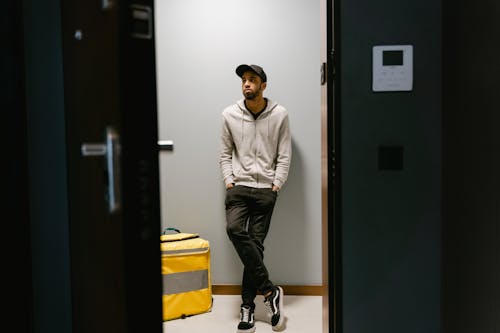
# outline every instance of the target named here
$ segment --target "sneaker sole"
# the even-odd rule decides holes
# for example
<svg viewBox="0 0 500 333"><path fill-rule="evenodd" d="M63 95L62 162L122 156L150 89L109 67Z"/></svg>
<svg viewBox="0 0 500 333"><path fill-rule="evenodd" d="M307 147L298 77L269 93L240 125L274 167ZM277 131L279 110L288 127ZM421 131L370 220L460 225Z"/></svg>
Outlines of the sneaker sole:
<svg viewBox="0 0 500 333"><path fill-rule="evenodd" d="M243 330L239 329L238 328L237 333L251 333L255 332L256 328L255 326L249 329Z"/></svg>

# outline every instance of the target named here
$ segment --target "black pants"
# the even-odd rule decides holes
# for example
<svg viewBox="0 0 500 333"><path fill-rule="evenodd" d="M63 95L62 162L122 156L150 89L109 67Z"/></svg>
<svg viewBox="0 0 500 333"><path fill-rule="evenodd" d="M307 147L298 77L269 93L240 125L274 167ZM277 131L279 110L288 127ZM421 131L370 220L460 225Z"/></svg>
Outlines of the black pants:
<svg viewBox="0 0 500 333"><path fill-rule="evenodd" d="M225 202L227 226L226 224L226 231L236 250L244 266L242 285L242 304L255 307L254 300L258 292L265 294L274 289L274 285L269 279L268 271L264 263L264 241L268 232L273 211L276 202L277 192L273 192L270 188L261 189L242 186L236 186L227 190Z"/></svg>

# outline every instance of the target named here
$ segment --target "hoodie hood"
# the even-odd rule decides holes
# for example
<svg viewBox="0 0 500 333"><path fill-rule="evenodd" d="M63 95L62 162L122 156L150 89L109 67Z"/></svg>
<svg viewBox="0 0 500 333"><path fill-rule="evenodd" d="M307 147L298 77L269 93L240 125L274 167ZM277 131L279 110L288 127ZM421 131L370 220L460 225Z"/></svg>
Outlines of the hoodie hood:
<svg viewBox="0 0 500 333"><path fill-rule="evenodd" d="M266 97L267 103L266 108L263 110L263 114L271 111L279 104L267 98ZM245 103L245 99L241 99L235 104L237 104L239 108L243 111L246 111L250 113L252 112L246 108Z"/></svg>

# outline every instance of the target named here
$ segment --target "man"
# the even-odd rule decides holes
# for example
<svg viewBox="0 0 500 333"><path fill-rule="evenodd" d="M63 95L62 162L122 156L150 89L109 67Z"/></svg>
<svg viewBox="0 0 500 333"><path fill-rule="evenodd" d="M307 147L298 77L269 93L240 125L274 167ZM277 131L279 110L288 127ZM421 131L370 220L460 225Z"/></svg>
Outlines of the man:
<svg viewBox="0 0 500 333"><path fill-rule="evenodd" d="M272 330L279 331L285 327L285 318L283 312L283 289L270 281L268 271L263 261L264 241L269 230L271 218L277 197L279 191L287 180L291 157L291 137L287 110L282 106L262 96L267 84L267 77L261 66L244 64L236 67L236 73L242 80L243 98L222 111L222 126L220 160L220 166L226 189L225 207L226 211L226 231L244 266L242 285L242 300L238 333L255 332L254 316L256 295L260 292L264 297L264 303L271 315Z"/></svg>

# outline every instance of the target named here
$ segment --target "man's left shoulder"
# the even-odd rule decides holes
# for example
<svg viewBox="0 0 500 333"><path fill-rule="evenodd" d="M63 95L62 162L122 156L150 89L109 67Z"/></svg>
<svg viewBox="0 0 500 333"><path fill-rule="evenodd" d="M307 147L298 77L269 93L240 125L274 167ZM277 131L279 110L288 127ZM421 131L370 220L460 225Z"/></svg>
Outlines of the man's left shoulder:
<svg viewBox="0 0 500 333"><path fill-rule="evenodd" d="M282 105L280 104L276 104L275 109L274 107L273 112L285 114L285 115L289 113L288 112L286 108Z"/></svg>

